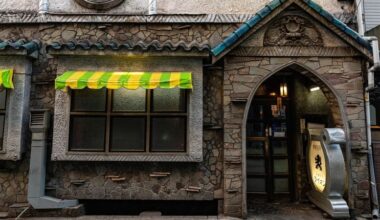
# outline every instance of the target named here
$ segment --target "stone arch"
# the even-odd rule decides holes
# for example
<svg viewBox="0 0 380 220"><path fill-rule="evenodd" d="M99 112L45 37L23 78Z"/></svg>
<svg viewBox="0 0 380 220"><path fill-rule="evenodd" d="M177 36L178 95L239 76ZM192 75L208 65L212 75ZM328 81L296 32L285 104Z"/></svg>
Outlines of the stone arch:
<svg viewBox="0 0 380 220"><path fill-rule="evenodd" d="M244 108L243 118L241 130L242 150L242 173L243 177L242 186L242 208L243 216L246 216L247 212L247 184L246 161L246 127L248 115L251 105L254 99L254 96L259 86L272 76L286 68L290 68L294 70L298 73L307 77L319 86L324 94L333 113L334 112L339 112L339 114L333 114L333 118L335 125L344 129L346 137L346 149L345 153L346 161L350 161L351 156L350 141L350 136L348 120L344 111L344 103L341 99L339 94L330 82L322 76L317 72L304 64L296 61L290 61L274 69L264 76L263 76L256 82L249 95L246 104ZM350 163L346 163L346 168L348 171L350 167ZM351 173L347 172L348 177L350 178Z"/></svg>

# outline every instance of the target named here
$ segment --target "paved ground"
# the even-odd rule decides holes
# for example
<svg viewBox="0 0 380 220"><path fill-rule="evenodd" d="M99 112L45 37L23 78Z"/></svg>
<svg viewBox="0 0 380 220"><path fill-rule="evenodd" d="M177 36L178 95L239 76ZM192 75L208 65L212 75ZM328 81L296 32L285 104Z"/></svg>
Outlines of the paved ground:
<svg viewBox="0 0 380 220"><path fill-rule="evenodd" d="M323 215L321 211L309 203L300 204L298 203L252 203L252 202L248 204L249 220L317 220L326 219ZM49 219L58 220L116 220L174 220L178 219L183 220L238 220L238 218L225 217L221 216L157 216L157 213L150 213L151 216L85 216L74 218L65 218L61 217L49 218L48 217L42 218L25 218L28 220L47 220Z"/></svg>

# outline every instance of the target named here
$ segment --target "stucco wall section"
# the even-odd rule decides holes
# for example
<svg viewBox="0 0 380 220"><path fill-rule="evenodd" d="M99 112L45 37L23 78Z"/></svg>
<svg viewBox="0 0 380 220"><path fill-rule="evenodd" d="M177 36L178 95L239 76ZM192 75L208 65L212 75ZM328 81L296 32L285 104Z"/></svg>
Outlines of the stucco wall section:
<svg viewBox="0 0 380 220"><path fill-rule="evenodd" d="M97 11L93 9L88 9L80 5L74 0L68 0L64 1L60 0L48 0L49 4L49 12L54 13L66 13L70 14L81 13L97 13ZM105 11L108 13L121 13L133 15L140 15L147 14L148 10L148 0L126 0L118 6L112 9ZM103 13L105 12L100 12Z"/></svg>
<svg viewBox="0 0 380 220"><path fill-rule="evenodd" d="M238 1L224 0L195 0L191 1L175 0L157 0L157 7L159 13L170 14L253 14L259 10L267 4L271 0L242 0ZM325 0L314 0L319 4L331 13L342 13L343 11L342 6L346 6L347 10L349 10L349 4L337 1Z"/></svg>

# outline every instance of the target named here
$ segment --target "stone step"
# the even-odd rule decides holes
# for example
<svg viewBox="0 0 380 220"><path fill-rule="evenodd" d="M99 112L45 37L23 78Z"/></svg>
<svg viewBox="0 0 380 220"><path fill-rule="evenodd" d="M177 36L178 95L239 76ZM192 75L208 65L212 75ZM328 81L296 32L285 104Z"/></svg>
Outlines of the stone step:
<svg viewBox="0 0 380 220"><path fill-rule="evenodd" d="M0 212L0 219L5 218L9 217L8 216L8 212Z"/></svg>

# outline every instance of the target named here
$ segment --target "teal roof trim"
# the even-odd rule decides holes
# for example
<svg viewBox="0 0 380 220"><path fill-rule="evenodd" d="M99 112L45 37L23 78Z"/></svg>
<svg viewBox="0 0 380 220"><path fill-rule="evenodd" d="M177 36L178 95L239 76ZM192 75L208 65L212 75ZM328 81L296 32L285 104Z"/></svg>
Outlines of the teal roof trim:
<svg viewBox="0 0 380 220"><path fill-rule="evenodd" d="M259 22L273 11L284 3L289 0L273 0L263 8L257 12L254 16L247 21L242 24L239 28L232 33L220 43L211 50L212 54L215 56L219 55L234 44L244 35ZM371 50L371 47L368 41L367 41L355 31L350 28L344 23L331 14L325 10L318 4L311 0L301 0L304 2L311 8L331 23L351 37L357 42L361 45Z"/></svg>

